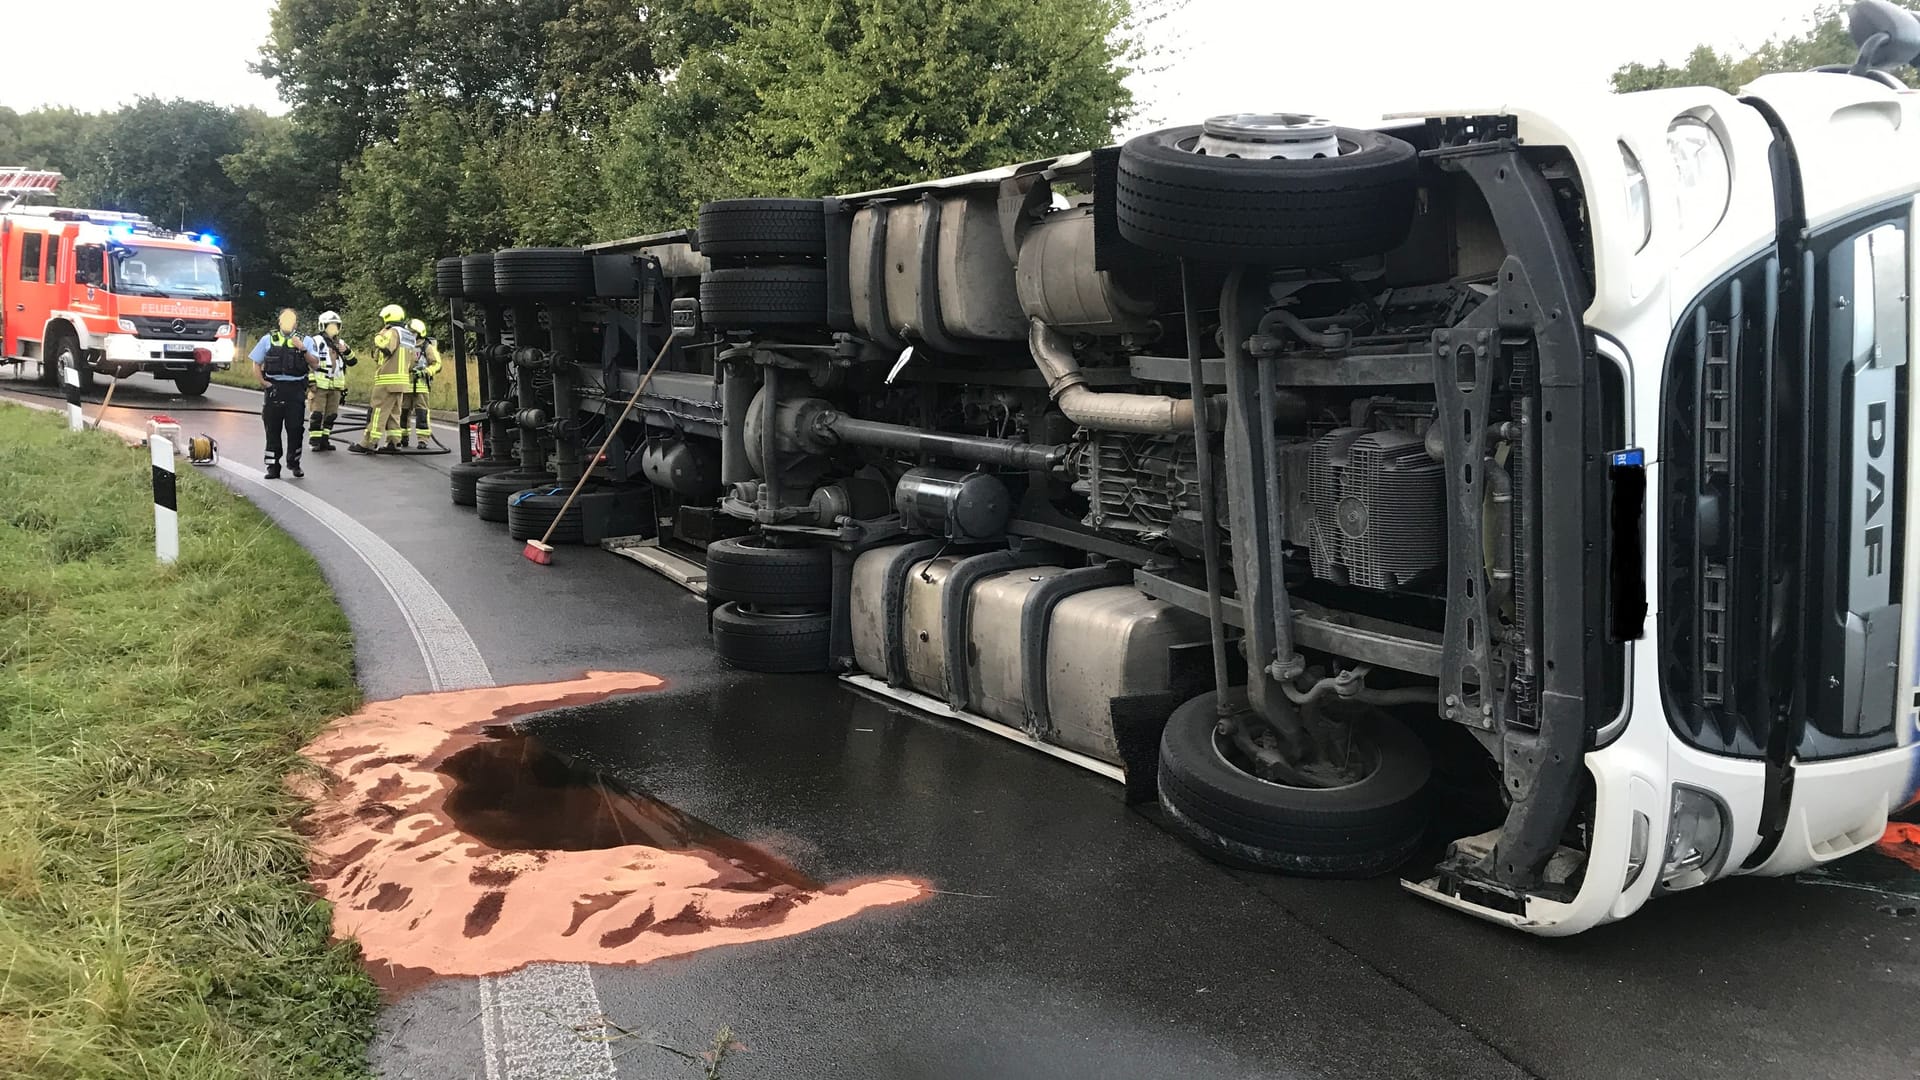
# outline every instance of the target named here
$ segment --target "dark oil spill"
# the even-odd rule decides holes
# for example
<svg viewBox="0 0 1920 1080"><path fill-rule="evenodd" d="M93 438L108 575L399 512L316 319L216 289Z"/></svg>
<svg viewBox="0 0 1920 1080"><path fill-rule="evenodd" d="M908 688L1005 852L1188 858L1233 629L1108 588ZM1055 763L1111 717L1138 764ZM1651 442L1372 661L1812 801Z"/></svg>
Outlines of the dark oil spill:
<svg viewBox="0 0 1920 1080"><path fill-rule="evenodd" d="M436 769L454 782L444 804L445 815L456 829L497 851L588 851L638 845L668 850L709 852L753 877L761 888L784 885L810 890L820 885L779 859L657 799L631 791L599 773L583 770L544 746L537 737L509 726L489 727L486 739L451 754Z"/></svg>
<svg viewBox="0 0 1920 1080"><path fill-rule="evenodd" d="M304 752L331 775L309 795L315 805L303 822L315 887L332 903L335 931L358 940L370 971L391 995L436 977L494 974L537 962L638 964L704 949L786 936L929 895L924 881L898 877L859 879L823 886L773 855L549 750L533 733L505 722L657 687L661 680L647 675L592 672L570 682L443 692L372 703L329 726Z"/></svg>

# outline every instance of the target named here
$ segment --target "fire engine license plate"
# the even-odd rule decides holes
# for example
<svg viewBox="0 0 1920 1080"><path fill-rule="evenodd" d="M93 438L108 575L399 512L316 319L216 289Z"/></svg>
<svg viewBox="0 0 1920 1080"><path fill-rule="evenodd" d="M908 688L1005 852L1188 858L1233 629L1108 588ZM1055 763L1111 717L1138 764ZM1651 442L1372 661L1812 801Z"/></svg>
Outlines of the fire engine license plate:
<svg viewBox="0 0 1920 1080"><path fill-rule="evenodd" d="M196 353L194 347L189 345L164 345L163 350L164 356L168 358L179 358L192 359Z"/></svg>

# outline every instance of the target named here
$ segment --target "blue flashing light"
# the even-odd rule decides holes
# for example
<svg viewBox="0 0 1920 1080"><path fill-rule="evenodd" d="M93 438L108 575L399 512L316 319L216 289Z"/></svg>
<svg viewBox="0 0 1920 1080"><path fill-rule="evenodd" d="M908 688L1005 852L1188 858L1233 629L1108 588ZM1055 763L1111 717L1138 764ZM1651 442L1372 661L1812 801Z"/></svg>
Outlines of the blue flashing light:
<svg viewBox="0 0 1920 1080"><path fill-rule="evenodd" d="M108 230L110 237L119 238L125 238L132 237L136 231L131 224L123 224L112 225Z"/></svg>
<svg viewBox="0 0 1920 1080"><path fill-rule="evenodd" d="M261 298L265 298L267 294L265 290L259 290L256 295Z"/></svg>
<svg viewBox="0 0 1920 1080"><path fill-rule="evenodd" d="M202 233L199 237L200 242L210 246L218 247L219 243L218 239L213 233Z"/></svg>

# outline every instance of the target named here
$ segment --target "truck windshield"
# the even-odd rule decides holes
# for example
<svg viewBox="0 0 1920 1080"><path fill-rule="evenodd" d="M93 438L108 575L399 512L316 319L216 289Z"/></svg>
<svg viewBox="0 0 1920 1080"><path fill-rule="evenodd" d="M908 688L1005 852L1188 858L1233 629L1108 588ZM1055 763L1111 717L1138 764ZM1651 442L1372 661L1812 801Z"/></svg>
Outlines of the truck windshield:
<svg viewBox="0 0 1920 1080"><path fill-rule="evenodd" d="M226 260L212 252L156 247L114 246L113 250L113 290L120 294L199 298L225 298L231 293Z"/></svg>

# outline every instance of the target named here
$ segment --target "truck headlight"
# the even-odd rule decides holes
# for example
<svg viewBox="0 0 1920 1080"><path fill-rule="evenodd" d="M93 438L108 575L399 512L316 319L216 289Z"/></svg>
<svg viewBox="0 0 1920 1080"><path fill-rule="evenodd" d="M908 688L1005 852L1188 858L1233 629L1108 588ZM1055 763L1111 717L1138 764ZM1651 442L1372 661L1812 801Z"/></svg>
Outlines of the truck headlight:
<svg viewBox="0 0 1920 1080"><path fill-rule="evenodd" d="M1651 206L1647 178L1638 158L1623 141L1618 144L1626 174L1626 195L1629 233L1635 240L1635 253L1645 249L1650 239L1652 230Z"/></svg>
<svg viewBox="0 0 1920 1080"><path fill-rule="evenodd" d="M1684 890L1706 883L1718 869L1725 851L1726 833L1726 815L1717 799L1702 791L1679 785L1674 785L1666 845L1660 880L1661 891L1671 892Z"/></svg>
<svg viewBox="0 0 1920 1080"><path fill-rule="evenodd" d="M1668 148L1677 173L1676 212L1679 249L1684 252L1693 249L1718 226L1728 206L1731 192L1731 167L1726 147L1712 127L1697 117L1685 115L1675 119L1667 131Z"/></svg>
<svg viewBox="0 0 1920 1080"><path fill-rule="evenodd" d="M122 318L117 321L117 328L120 333L129 334L137 334L137 329L134 323L127 319Z"/></svg>

